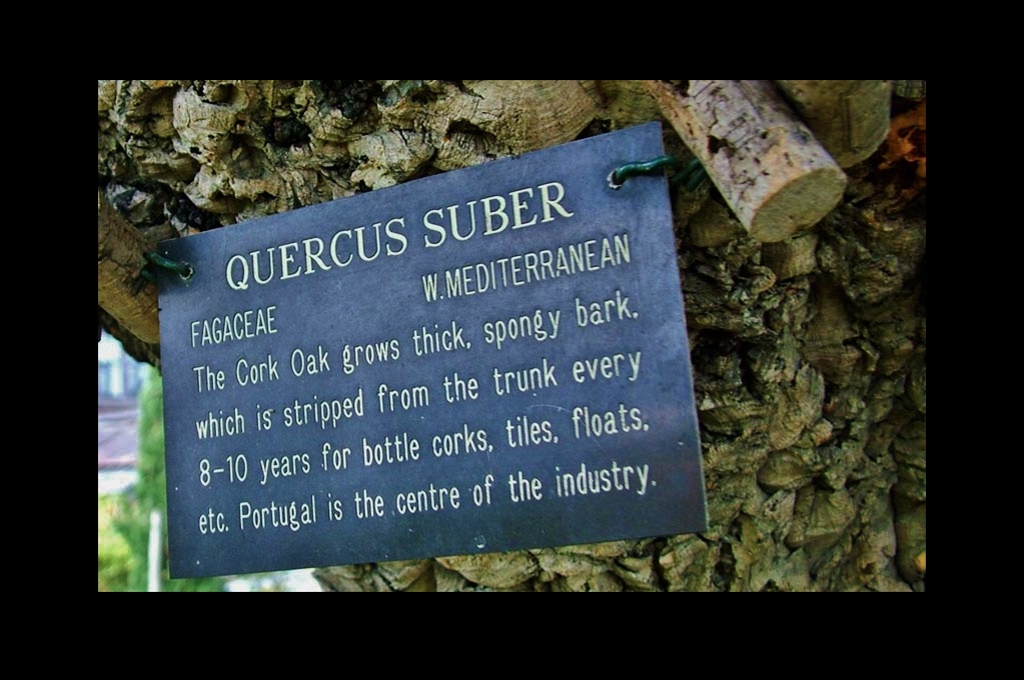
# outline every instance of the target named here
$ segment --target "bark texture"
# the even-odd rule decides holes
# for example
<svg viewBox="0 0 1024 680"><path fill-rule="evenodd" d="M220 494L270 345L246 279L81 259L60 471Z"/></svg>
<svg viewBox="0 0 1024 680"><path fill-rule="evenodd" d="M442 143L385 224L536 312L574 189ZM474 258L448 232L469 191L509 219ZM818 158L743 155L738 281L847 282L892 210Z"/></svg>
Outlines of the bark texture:
<svg viewBox="0 0 1024 680"><path fill-rule="evenodd" d="M767 244L750 236L717 189L709 185L673 195L678 258L686 304L711 523L704 534L472 556L324 568L316 573L325 590L464 590L599 591L924 590L926 570L926 440L925 137L924 100L894 97L889 136L877 153L845 170L846 190L838 204L802 233ZM487 161L658 118L662 109L640 81L98 81L98 181L101 197L146 240L156 233L192 233ZM100 320L138 357L158 365L158 344L129 323L132 301L104 298L101 245ZM691 152L670 125L665 126L666 149L686 161Z"/></svg>

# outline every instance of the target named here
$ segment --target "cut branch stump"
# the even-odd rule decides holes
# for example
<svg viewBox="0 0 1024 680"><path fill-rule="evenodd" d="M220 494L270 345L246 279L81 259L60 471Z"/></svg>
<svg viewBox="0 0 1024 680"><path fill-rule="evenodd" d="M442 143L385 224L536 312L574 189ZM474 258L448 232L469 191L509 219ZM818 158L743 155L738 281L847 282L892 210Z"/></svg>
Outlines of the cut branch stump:
<svg viewBox="0 0 1024 680"><path fill-rule="evenodd" d="M657 102L662 113L701 163L726 202L752 237L764 242L778 242L815 224L838 204L846 185L846 176L804 123L794 114L770 81L645 81L646 90Z"/></svg>
<svg viewBox="0 0 1024 680"><path fill-rule="evenodd" d="M847 168L868 158L883 142L888 132L892 89L891 81L881 80L775 80L785 97L840 167Z"/></svg>
<svg viewBox="0 0 1024 680"><path fill-rule="evenodd" d="M109 313L131 333L145 343L159 343L158 299L156 285L142 280L140 285L140 273L145 264L146 241L136 228L126 221L108 201L102 190L98 189L98 306Z"/></svg>

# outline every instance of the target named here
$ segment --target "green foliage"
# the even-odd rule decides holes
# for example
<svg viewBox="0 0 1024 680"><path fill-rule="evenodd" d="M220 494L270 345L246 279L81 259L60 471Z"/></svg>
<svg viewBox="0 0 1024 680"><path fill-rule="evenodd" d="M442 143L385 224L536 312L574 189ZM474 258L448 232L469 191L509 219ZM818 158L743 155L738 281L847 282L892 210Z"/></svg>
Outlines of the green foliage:
<svg viewBox="0 0 1024 680"><path fill-rule="evenodd" d="M150 511L156 509L165 515L166 503L165 456L164 445L162 381L156 370L151 368L139 397L139 446L137 468L138 480L133 491L122 495L120 506L113 519L114 526L128 548L130 555L126 562L126 591L145 591L147 587L147 569ZM164 532L163 541L161 591L224 591L224 580L219 578L185 579L170 579L168 574L166 536ZM103 568L101 550L101 582Z"/></svg>
<svg viewBox="0 0 1024 680"><path fill-rule="evenodd" d="M115 531L113 526L120 508L118 497L111 495L101 495L98 499L98 592L118 592L127 590L129 574L132 568L133 555L128 544L120 533Z"/></svg>

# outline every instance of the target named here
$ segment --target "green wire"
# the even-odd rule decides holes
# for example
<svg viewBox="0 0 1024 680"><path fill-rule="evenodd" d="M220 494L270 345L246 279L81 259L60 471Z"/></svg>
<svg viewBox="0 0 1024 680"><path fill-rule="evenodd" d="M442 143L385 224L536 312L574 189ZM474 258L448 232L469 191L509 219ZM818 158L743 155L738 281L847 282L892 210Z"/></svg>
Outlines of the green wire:
<svg viewBox="0 0 1024 680"><path fill-rule="evenodd" d="M609 177L609 184L614 189L621 187L628 178L638 175L645 174L650 174L667 167L678 167L679 161L672 156L666 155L644 162L639 162L626 164L619 167L614 170Z"/></svg>
<svg viewBox="0 0 1024 680"><path fill-rule="evenodd" d="M618 189L631 177L639 175L654 173L666 168L678 169L681 164L679 160L670 155L663 155L648 161L625 164L613 170L608 177L609 186L613 189ZM706 177L706 173L698 158L693 158L687 165L672 178L672 184L676 185L683 181L687 190L692 191L697 188Z"/></svg>
<svg viewBox="0 0 1024 680"><path fill-rule="evenodd" d="M145 254L145 258L152 264L169 270L177 273L183 280L187 281L191 279L194 274L194 270L191 265L186 262L178 262L165 257L155 252L150 252Z"/></svg>

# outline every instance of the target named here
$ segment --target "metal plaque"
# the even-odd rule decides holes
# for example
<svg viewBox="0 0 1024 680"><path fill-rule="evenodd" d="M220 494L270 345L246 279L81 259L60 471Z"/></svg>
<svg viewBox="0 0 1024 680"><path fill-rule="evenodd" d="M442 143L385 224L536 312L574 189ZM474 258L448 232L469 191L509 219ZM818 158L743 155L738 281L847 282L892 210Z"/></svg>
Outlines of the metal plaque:
<svg viewBox="0 0 1024 680"><path fill-rule="evenodd" d="M660 124L651 123L167 242L158 249L163 256L192 265L191 279L167 270L160 273L161 358L163 371L170 569L177 578L511 550L703 531L707 520L688 345L666 179L659 175L633 177L614 190L607 181L613 168L663 155Z"/></svg>

